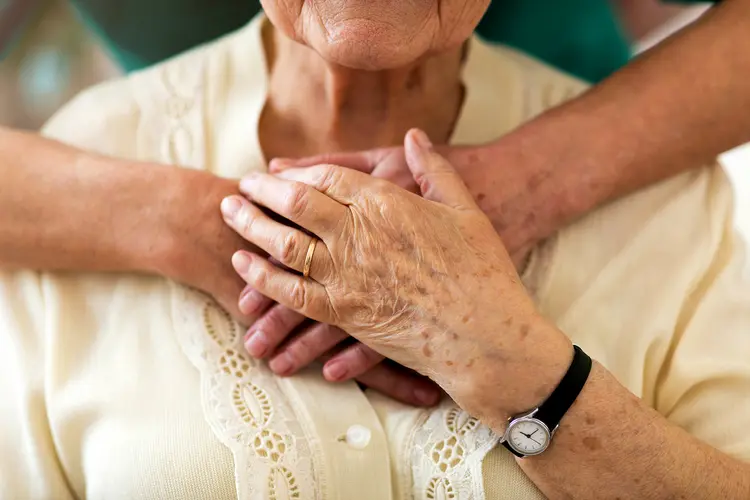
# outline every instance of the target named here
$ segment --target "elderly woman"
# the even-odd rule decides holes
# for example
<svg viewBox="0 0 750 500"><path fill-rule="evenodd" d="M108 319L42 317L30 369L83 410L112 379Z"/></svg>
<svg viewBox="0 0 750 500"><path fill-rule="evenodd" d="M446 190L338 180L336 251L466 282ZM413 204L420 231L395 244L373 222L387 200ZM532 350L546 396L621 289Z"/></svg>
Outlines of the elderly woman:
<svg viewBox="0 0 750 500"><path fill-rule="evenodd" d="M521 276L535 301L525 295L497 237L466 196L442 200L455 208L448 210L382 183L372 186L365 177L321 177L323 169L283 175L316 184L337 201L326 202L282 179L263 176L244 185L249 196L320 236L322 243L307 244L265 218L227 215L251 239L294 269L305 271L304 258L309 254L310 304L319 304L321 291L332 297L328 313L301 306L302 313L343 326L381 352L435 379L453 396L430 410L413 408L359 388L354 382L329 386L316 368L285 379L246 355L239 326L207 296L163 279L141 276L4 272L0 281L0 386L5 399L0 411L0 489L10 498L389 498L460 499L674 495L692 496L700 488L730 496L746 486L747 468L736 460L749 457L750 337L746 336L750 302L735 277L742 257L731 234L731 190L718 168L687 174L599 211L532 252ZM46 134L74 145L128 159L175 163L233 178L266 171L266 159L399 144L409 127L422 127L436 143L484 143L581 90L582 85L510 50L490 48L470 36L486 5L486 1L392 2L350 0L346 2L264 2L269 17L258 17L243 30L160 66L84 93L48 124ZM529 411L547 397L570 363L571 344L557 329L538 319L541 312L597 360L576 404L566 414L547 451L518 467L513 455L498 444L504 418ZM300 306L273 289L272 270L251 258L243 272L256 288L289 306ZM439 175L422 188L434 199L444 195ZM291 235L281 249L259 236ZM388 224L394 241L375 239ZM367 239L380 243L376 260Z"/></svg>

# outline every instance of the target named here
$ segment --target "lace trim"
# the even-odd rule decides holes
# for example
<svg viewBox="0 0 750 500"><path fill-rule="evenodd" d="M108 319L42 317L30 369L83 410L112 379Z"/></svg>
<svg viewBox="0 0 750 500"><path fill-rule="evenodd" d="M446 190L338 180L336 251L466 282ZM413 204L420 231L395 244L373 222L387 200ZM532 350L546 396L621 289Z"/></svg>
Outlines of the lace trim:
<svg viewBox="0 0 750 500"><path fill-rule="evenodd" d="M275 377L265 365L249 358L244 351L239 325L211 299L198 292L175 284L172 295L172 309L178 340L184 353L200 373L202 402L205 418L215 435L233 453L237 500L266 500L320 499L325 482L319 442L301 427L293 406ZM200 114L204 70L195 68L195 64L205 64L198 57L186 63L166 65L157 76L163 99L152 108L161 111L152 116L158 130L166 131L158 144L162 161L195 168L206 168L205 152L200 141L202 126Z"/></svg>
<svg viewBox="0 0 750 500"><path fill-rule="evenodd" d="M499 443L498 437L478 420L459 408L451 400L445 400L437 409L425 414L426 418L417 422L412 438L411 453L413 485L412 494L414 499L437 500L484 500L484 490L482 466L485 455Z"/></svg>
<svg viewBox="0 0 750 500"><path fill-rule="evenodd" d="M183 351L201 374L201 396L205 417L216 436L233 453L237 494L239 500L262 500L322 499L321 486L325 483L322 477L316 477L316 471L322 471L322 464L315 459L320 456L320 450L315 449L317 442L308 438L283 390L272 373L264 364L251 359L243 352L241 331L238 324L212 300L200 293L175 284L173 292L173 311L178 339Z"/></svg>

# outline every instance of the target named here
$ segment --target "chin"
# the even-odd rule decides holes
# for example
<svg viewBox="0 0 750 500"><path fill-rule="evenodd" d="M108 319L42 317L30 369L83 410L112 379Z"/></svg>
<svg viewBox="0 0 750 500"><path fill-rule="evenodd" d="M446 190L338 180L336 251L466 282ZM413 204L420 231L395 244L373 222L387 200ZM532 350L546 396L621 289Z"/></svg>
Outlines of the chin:
<svg viewBox="0 0 750 500"><path fill-rule="evenodd" d="M403 27L366 20L348 20L328 27L326 32L306 42L327 61L334 64L358 70L375 71L394 69L410 65L424 56L431 50L431 38L426 30L419 33L406 33Z"/></svg>

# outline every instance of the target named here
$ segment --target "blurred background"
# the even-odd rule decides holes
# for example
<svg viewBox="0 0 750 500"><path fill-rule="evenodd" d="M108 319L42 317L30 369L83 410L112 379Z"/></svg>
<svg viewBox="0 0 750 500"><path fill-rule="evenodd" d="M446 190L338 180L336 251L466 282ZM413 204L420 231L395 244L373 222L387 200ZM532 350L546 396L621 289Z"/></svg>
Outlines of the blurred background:
<svg viewBox="0 0 750 500"><path fill-rule="evenodd" d="M206 26L216 26L215 34L244 24L259 7L256 0L0 0L0 125L36 130L62 105L83 88L159 60L165 56L214 36ZM701 4L668 4L654 0L544 0L558 9L539 27L543 36L570 39L569 44L535 44L527 29L521 29L509 12L525 13L528 0L495 0L479 31L488 38L522 47L537 56L582 77L593 81L606 76L630 56L648 48L701 15L709 7ZM750 146L725 154L722 159L738 190L738 223L746 235L750 235ZM594 57L579 57L581 45L606 47L609 52L598 57L611 63L594 61ZM560 5L577 4L578 16L569 20L560 17ZM164 45L154 41L167 38L177 40L181 46ZM491 29L500 30L502 36L493 36ZM558 53L548 52L551 46L558 46ZM505 10L493 9L501 1ZM173 12L178 5L183 18ZM582 19L579 12L588 12L588 16Z"/></svg>

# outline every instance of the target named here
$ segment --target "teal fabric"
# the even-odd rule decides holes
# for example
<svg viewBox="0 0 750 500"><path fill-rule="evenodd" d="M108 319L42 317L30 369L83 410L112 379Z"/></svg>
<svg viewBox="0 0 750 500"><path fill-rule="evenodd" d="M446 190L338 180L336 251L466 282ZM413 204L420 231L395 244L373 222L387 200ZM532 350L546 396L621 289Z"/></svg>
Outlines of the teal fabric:
<svg viewBox="0 0 750 500"><path fill-rule="evenodd" d="M511 45L565 71L592 82L599 81L626 63L630 56L628 43L607 0L494 0L477 30L487 40ZM89 25L97 32L116 59L128 72L159 62L175 54L239 28L248 22L260 9L259 0L71 0Z"/></svg>
<svg viewBox="0 0 750 500"><path fill-rule="evenodd" d="M628 40L619 25L609 2L601 0L499 0L493 2L478 28L478 33L486 39L515 47L574 75L591 82L599 81L626 63L631 55Z"/></svg>

